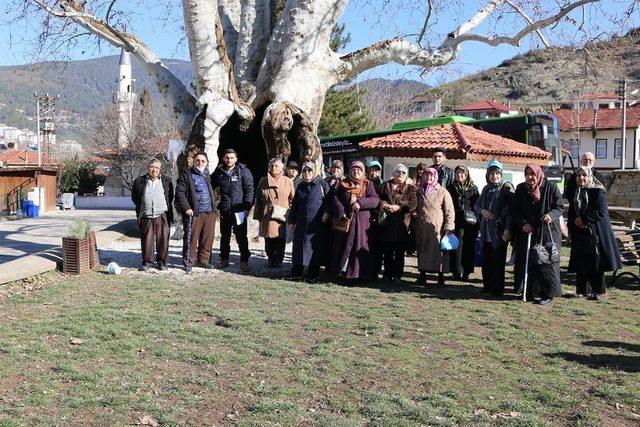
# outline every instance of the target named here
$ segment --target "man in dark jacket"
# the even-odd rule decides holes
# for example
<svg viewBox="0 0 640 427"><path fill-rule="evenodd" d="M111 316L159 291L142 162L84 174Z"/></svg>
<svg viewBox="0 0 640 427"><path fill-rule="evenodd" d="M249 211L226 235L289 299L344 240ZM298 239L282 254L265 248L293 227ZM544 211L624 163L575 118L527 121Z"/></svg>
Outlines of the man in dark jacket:
<svg viewBox="0 0 640 427"><path fill-rule="evenodd" d="M187 267L193 266L197 258L196 266L208 269L212 268L210 263L214 234L216 215L214 200L214 195L207 166L209 161L206 153L200 152L194 157L193 166L179 177L176 187L176 204L182 215L184 228L183 251L183 264ZM189 221L191 221L191 228L189 253L187 255L187 242L189 238Z"/></svg>
<svg viewBox="0 0 640 427"><path fill-rule="evenodd" d="M582 166L591 168L593 174L593 178L596 180L605 188L607 187L607 178L601 173L595 170L595 157L593 153L589 152L586 152L581 155L580 160L580 165ZM575 192L577 189L576 178L576 174L572 173L565 184L565 190L562 198L572 201L574 197Z"/></svg>
<svg viewBox="0 0 640 427"><path fill-rule="evenodd" d="M231 231L233 230L240 251L241 269L245 273L249 271L249 260L250 254L247 235L247 219L254 202L254 192L253 177L250 170L243 164L238 163L237 152L231 148L224 152L223 161L215 170L211 176L213 189L220 188L220 202L217 207L220 212L220 231L221 235L220 250L220 261L216 268L223 269L229 267L230 243Z"/></svg>
<svg viewBox="0 0 640 427"><path fill-rule="evenodd" d="M445 163L447 159L446 154L446 150L441 147L436 147L433 152L432 158L433 162L432 168L436 169L438 172L438 183L443 187L447 188L453 183L454 179L454 173L452 169L448 167ZM419 188L420 183L414 184Z"/></svg>
<svg viewBox="0 0 640 427"><path fill-rule="evenodd" d="M148 271L149 267L154 261L154 246L155 248L155 260L157 261L159 270L166 270L169 244L169 228L173 221L173 211L172 204L174 196L174 188L170 179L161 175L161 161L155 158L150 160L147 166L147 174L138 177L134 182L132 188L131 198L135 206L141 238L142 262L141 270Z"/></svg>

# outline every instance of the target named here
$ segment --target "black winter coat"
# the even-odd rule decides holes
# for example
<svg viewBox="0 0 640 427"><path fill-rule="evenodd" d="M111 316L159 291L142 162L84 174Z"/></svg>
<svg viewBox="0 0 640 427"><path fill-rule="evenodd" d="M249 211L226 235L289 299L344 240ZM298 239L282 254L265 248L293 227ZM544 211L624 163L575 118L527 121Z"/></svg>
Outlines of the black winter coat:
<svg viewBox="0 0 640 427"><path fill-rule="evenodd" d="M176 185L175 200L176 209L182 214L184 220L187 218L186 211L190 209L193 210L194 217L199 215L199 214L195 189L195 185L191 171L187 171L179 177ZM208 173L203 173L202 175L208 187L212 203L214 205L214 194ZM213 210L215 213L215 205Z"/></svg>
<svg viewBox="0 0 640 427"><path fill-rule="evenodd" d="M569 176L568 180L565 185L565 189L563 197L571 202L574 198L575 192L577 189L576 176L575 172ZM606 188L606 183L607 179L603 174L599 172L592 168L593 176L597 180Z"/></svg>
<svg viewBox="0 0 640 427"><path fill-rule="evenodd" d="M454 170L449 167L445 164L438 168L434 165L430 166L438 171L438 183L446 189L453 183L454 179ZM420 183L416 183L416 186L419 187Z"/></svg>
<svg viewBox="0 0 640 427"><path fill-rule="evenodd" d="M587 189L588 203L579 210L574 199L570 200L570 206L568 216L568 226L571 237L571 251L568 271L577 273L594 274L612 271L622 268L618 247L612 229L608 209L606 194L604 190L596 188ZM597 236L598 250L595 254L589 250L592 236ZM587 227L586 229L578 228L575 224L575 219L579 216Z"/></svg>
<svg viewBox="0 0 640 427"><path fill-rule="evenodd" d="M136 179L133 184L131 194L131 198L135 206L136 215L139 219L143 200L147 185L148 173L137 178ZM161 180L164 192L166 204L167 204L167 210L166 214L168 223L172 225L174 218L172 205L174 198L174 189L172 181L167 177L161 175Z"/></svg>
<svg viewBox="0 0 640 427"><path fill-rule="evenodd" d="M330 225L321 221L329 201L328 195L330 191L330 185L320 177L316 177L309 183L301 181L297 187L288 218L289 223L294 225L292 260L292 265L317 266L325 264L329 253L328 246L329 242L328 237Z"/></svg>
<svg viewBox="0 0 640 427"><path fill-rule="evenodd" d="M212 189L220 188L220 201L217 207L221 214L230 214L245 211L250 211L254 202L254 183L251 171L243 164L237 163L235 168L230 172L226 171L226 166L222 164L215 169L211 176Z"/></svg>
<svg viewBox="0 0 640 427"><path fill-rule="evenodd" d="M456 190L454 182L447 189L451 196L455 211L455 223L456 229L464 227L469 227L464 220L464 214L465 210L474 212L475 205L479 197L479 192L477 186L473 185L468 189L460 193ZM480 220L478 218L477 224L471 227L479 227Z"/></svg>

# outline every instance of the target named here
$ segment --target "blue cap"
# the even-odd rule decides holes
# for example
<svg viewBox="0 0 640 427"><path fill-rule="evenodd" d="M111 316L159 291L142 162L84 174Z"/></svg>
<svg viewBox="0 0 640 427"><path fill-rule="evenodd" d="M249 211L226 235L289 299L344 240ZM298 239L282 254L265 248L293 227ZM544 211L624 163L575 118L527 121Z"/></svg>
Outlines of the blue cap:
<svg viewBox="0 0 640 427"><path fill-rule="evenodd" d="M488 162L487 169L488 170L491 168L498 168L502 173L503 169L503 164L497 160L495 158Z"/></svg>
<svg viewBox="0 0 640 427"><path fill-rule="evenodd" d="M372 160L374 161L370 161L367 165L367 168L375 167L377 166L381 171L382 169L382 165L376 160Z"/></svg>

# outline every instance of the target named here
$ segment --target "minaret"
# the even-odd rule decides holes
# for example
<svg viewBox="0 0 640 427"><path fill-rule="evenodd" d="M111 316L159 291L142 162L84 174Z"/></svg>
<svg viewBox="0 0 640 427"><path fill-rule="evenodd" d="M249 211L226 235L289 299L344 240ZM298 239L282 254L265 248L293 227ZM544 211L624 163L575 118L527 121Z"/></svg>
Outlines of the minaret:
<svg viewBox="0 0 640 427"><path fill-rule="evenodd" d="M130 54L122 49L119 62L119 74L117 82L117 88L113 98L118 110L118 147L123 148L128 146L130 142L130 138L132 122L132 112L136 96L133 92L132 82L133 84Z"/></svg>

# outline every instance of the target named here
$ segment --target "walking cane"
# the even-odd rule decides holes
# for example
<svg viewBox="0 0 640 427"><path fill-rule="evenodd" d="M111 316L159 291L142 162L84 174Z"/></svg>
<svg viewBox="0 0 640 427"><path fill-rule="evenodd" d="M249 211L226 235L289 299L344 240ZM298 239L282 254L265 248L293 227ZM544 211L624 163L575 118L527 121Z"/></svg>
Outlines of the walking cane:
<svg viewBox="0 0 640 427"><path fill-rule="evenodd" d="M187 227L187 231L186 252L186 265L185 270L187 274L191 271L190 254L191 239L192 229L192 216L188 216Z"/></svg>
<svg viewBox="0 0 640 427"><path fill-rule="evenodd" d="M527 301L526 297L527 293L528 270L529 261L530 249L531 239L532 233L528 233L525 261L525 269L524 278L523 293L522 298L523 302Z"/></svg>

